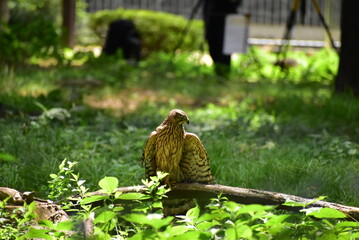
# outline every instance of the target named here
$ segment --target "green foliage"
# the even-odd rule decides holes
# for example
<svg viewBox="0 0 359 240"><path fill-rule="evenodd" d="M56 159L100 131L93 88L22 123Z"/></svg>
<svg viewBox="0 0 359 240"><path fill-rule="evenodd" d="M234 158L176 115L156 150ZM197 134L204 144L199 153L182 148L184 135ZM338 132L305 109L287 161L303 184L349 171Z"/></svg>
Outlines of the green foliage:
<svg viewBox="0 0 359 240"><path fill-rule="evenodd" d="M89 20L90 27L98 37L100 41L96 43L102 45L106 36L106 32L109 25L112 21L122 19L128 19L133 21L142 38L143 54L146 56L154 52L173 52L181 36L181 34L187 23L186 19L180 16L172 14L147 10L142 10L122 9L120 8L116 10L106 10L98 11L90 16L90 22ZM181 51L196 51L200 49L204 40L203 25L202 21L194 20L185 38L181 47Z"/></svg>
<svg viewBox="0 0 359 240"><path fill-rule="evenodd" d="M0 200L0 239L6 240L19 239L19 237L23 237L24 233L30 229L30 225L35 221L36 215L34 211L36 207L35 201L30 204L24 203L24 207L14 208L6 208L7 204L8 198L4 200Z"/></svg>
<svg viewBox="0 0 359 240"><path fill-rule="evenodd" d="M50 174L51 180L48 182L48 186L51 191L48 196L49 199L54 200L64 199L78 193L81 194L85 193L87 190L83 185L85 181L79 179L79 174L73 173L75 165L77 165L77 162L71 162L64 159L59 166L59 171L56 175L55 173Z"/></svg>
<svg viewBox="0 0 359 240"><path fill-rule="evenodd" d="M282 68L274 63L281 58L279 58L278 54L268 51L264 51L257 47L251 47L248 53L235 56L233 60L234 70L235 74L252 82L258 82L267 81L275 83L278 82L282 83L289 81L302 84L319 83L327 85L330 85L336 74L339 61L339 56L333 49L322 49L318 51L289 51L286 55L286 60L291 62Z"/></svg>
<svg viewBox="0 0 359 240"><path fill-rule="evenodd" d="M13 67L17 65L27 63L32 58L37 57L56 56L59 44L59 35L51 17L46 16L39 9L31 10L24 8L19 8L20 13L13 14L8 25L4 23L0 24L0 46L7 46L0 49L0 64Z"/></svg>
<svg viewBox="0 0 359 240"><path fill-rule="evenodd" d="M73 206L80 205L74 209L71 220L55 224L48 220L33 221L34 203L21 209L21 213L17 212L9 213L5 211L6 201L0 202L0 236L4 239L25 239L32 238L55 239L80 239L83 234L81 228L77 227L80 222L92 219L94 226L94 239L236 239L354 239L359 236L359 223L346 221L347 216L335 209L309 207L315 202L323 199L323 196L308 203L300 203L288 201L283 205L302 207L301 213L290 214L282 211L275 210L276 206L266 206L254 204L250 205L245 205L229 201L223 197L214 198L204 211L197 206L189 210L185 215L163 217L160 201L169 190L159 183L167 174L160 173L148 181L143 180L145 187L141 193L122 193L116 190L119 183L117 177L106 177L100 180L98 184L100 188L99 195L89 195L85 190L75 198L71 198L72 204L66 206L68 210ZM73 178L68 174L61 178L63 182L58 185L64 186ZM72 192L79 192L79 187L73 187ZM118 199L128 203L117 204ZM55 185L49 186L54 192ZM59 166L60 172L65 166ZM34 227L36 224L44 228ZM125 210L124 206L129 209Z"/></svg>

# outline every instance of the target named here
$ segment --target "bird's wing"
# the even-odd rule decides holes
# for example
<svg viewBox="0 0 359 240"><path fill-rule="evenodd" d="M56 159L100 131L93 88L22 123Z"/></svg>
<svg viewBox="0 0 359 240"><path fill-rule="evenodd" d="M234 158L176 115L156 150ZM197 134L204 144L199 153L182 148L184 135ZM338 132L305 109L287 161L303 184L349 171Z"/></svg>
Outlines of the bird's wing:
<svg viewBox="0 0 359 240"><path fill-rule="evenodd" d="M144 165L146 174L146 178L148 178L151 176L156 176L156 170L155 151L155 145L157 136L157 132L155 131L153 131L150 135L146 142L145 147L143 151L142 158L142 164Z"/></svg>
<svg viewBox="0 0 359 240"><path fill-rule="evenodd" d="M194 134L190 133L186 133L182 158L180 164L183 180L185 182L209 183L213 183L213 178L210 167L209 161L206 150L198 137Z"/></svg>

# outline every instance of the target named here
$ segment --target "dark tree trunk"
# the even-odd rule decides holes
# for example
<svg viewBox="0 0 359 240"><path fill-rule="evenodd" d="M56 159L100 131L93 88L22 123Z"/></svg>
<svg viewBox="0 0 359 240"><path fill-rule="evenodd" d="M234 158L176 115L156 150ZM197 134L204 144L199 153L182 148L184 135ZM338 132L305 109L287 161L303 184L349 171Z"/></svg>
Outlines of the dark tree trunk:
<svg viewBox="0 0 359 240"><path fill-rule="evenodd" d="M62 21L63 33L63 41L64 45L69 47L73 47L75 42L75 28L76 8L76 0L62 0L62 17L63 23Z"/></svg>
<svg viewBox="0 0 359 240"><path fill-rule="evenodd" d="M336 78L335 87L335 91L338 93L352 93L359 97L359 46L358 48L359 40L359 33L358 29L359 23L359 17L356 15L359 11L359 1L353 0L342 0L341 21L341 42L340 59L338 73Z"/></svg>
<svg viewBox="0 0 359 240"><path fill-rule="evenodd" d="M2 21L6 23L9 21L9 15L8 0L0 0L0 21Z"/></svg>

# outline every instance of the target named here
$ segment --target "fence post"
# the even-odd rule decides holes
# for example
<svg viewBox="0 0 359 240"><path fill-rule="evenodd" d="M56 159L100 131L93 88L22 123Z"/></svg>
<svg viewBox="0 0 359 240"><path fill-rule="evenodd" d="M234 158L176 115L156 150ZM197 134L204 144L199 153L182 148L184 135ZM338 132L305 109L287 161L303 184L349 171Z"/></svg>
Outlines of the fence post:
<svg viewBox="0 0 359 240"><path fill-rule="evenodd" d="M325 0L324 7L324 16L326 20L328 26L331 27L331 0ZM330 48L331 46L331 42L327 34L324 34L325 38L324 36L325 46L326 48Z"/></svg>

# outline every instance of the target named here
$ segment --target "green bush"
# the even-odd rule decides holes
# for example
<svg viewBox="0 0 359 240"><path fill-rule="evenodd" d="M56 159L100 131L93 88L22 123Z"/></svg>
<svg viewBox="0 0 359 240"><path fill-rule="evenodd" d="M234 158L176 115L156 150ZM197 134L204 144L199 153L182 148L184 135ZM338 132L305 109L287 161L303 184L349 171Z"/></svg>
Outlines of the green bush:
<svg viewBox="0 0 359 240"><path fill-rule="evenodd" d="M181 34L186 26L188 20L180 16L167 13L144 10L125 10L120 8L116 10L105 10L96 12L90 16L90 27L98 37L99 41L95 43L98 44L103 45L109 23L115 20L124 19L128 19L133 21L141 35L143 46L142 52L145 57L152 52L160 51L167 52L172 52L175 48L181 38ZM181 51L194 51L199 49L204 41L203 21L198 20L194 20L191 25L180 47Z"/></svg>
<svg viewBox="0 0 359 240"><path fill-rule="evenodd" d="M4 64L10 66L26 63L31 57L43 57L51 55L52 57L56 53L60 42L60 37L51 17L44 15L42 11L38 9L34 11L25 9L14 9L11 14L11 18L9 23L0 23L0 47L0 64Z"/></svg>

